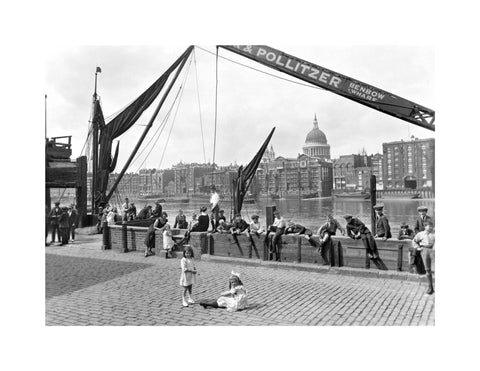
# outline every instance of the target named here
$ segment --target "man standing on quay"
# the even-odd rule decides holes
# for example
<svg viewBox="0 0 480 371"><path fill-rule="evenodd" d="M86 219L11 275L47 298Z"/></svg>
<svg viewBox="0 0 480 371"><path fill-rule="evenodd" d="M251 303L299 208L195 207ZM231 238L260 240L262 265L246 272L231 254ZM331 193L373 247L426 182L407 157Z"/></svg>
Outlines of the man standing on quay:
<svg viewBox="0 0 480 371"><path fill-rule="evenodd" d="M412 246L418 251L420 251L425 265L427 280L429 286L427 292L430 295L434 293L432 271L432 264L434 268L435 256L435 252L434 248L435 240L435 235L433 232L433 223L429 221L424 223L425 230L417 233L412 241Z"/></svg>
<svg viewBox="0 0 480 371"><path fill-rule="evenodd" d="M219 204L220 198L216 190L216 189L215 185L211 185L211 195L210 199L211 207L211 217L212 231L215 231L218 225L219 217L219 212L220 208Z"/></svg>

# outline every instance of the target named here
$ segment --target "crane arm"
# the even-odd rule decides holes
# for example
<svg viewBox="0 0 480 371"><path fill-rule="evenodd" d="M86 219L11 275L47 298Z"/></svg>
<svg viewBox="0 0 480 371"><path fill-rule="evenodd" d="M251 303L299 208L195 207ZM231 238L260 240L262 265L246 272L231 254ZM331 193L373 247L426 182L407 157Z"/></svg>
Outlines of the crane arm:
<svg viewBox="0 0 480 371"><path fill-rule="evenodd" d="M317 86L374 109L424 128L434 131L435 111L370 85L333 71L267 46L259 45L220 45L220 47L248 58L269 67L290 75Z"/></svg>

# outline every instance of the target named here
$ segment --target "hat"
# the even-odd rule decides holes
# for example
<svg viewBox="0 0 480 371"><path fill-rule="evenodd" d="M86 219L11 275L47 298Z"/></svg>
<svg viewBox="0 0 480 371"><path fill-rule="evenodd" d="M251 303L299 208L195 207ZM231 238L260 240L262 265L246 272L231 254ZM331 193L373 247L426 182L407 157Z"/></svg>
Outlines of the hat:
<svg viewBox="0 0 480 371"><path fill-rule="evenodd" d="M60 205L60 202L58 201L56 202L55 203L56 206Z"/></svg>
<svg viewBox="0 0 480 371"><path fill-rule="evenodd" d="M384 206L380 204L376 204L378 205L374 205L373 208L376 210L383 210Z"/></svg>
<svg viewBox="0 0 480 371"><path fill-rule="evenodd" d="M232 269L231 274L231 276L233 276L239 279L240 279L240 273L234 272Z"/></svg>
<svg viewBox="0 0 480 371"><path fill-rule="evenodd" d="M165 201L164 199L159 199L161 200L158 200L154 203L158 204L162 202L166 202Z"/></svg>
<svg viewBox="0 0 480 371"><path fill-rule="evenodd" d="M344 215L344 219L351 219L352 217L353 216L349 214L345 214L347 215Z"/></svg>
<svg viewBox="0 0 480 371"><path fill-rule="evenodd" d="M253 214L251 217L251 219L258 219L259 217L257 214Z"/></svg>
<svg viewBox="0 0 480 371"><path fill-rule="evenodd" d="M428 211L428 207L424 206L419 206L417 209L417 211Z"/></svg>
<svg viewBox="0 0 480 371"><path fill-rule="evenodd" d="M219 210L219 213L224 213L224 212L223 208L222 210Z"/></svg>
<svg viewBox="0 0 480 371"><path fill-rule="evenodd" d="M401 228L407 228L410 226L404 222L401 224Z"/></svg>
<svg viewBox="0 0 480 371"><path fill-rule="evenodd" d="M200 208L200 212L204 212L208 209L204 206Z"/></svg>
<svg viewBox="0 0 480 371"><path fill-rule="evenodd" d="M241 217L241 215L242 214L239 213L235 214L235 217Z"/></svg>

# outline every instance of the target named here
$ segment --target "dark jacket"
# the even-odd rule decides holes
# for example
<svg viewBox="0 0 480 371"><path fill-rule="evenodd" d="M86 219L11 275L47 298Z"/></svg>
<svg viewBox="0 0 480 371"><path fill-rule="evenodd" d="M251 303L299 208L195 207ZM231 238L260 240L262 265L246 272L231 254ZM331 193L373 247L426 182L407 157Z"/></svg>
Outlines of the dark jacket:
<svg viewBox="0 0 480 371"><path fill-rule="evenodd" d="M205 232L208 230L210 222L209 216L207 215L200 215L198 218L198 222L192 229L192 231L199 232Z"/></svg>
<svg viewBox="0 0 480 371"><path fill-rule="evenodd" d="M137 216L137 219L146 219L150 218L151 214L150 213L150 208L148 207L144 207L139 213Z"/></svg>
<svg viewBox="0 0 480 371"><path fill-rule="evenodd" d="M50 222L53 225L58 225L59 223L59 218L62 213L62 209L58 207L56 207L52 209L49 214Z"/></svg>
<svg viewBox="0 0 480 371"><path fill-rule="evenodd" d="M415 235L413 231L414 230L408 229L410 228L405 229L401 228L398 235L398 240L413 239L414 235Z"/></svg>
<svg viewBox="0 0 480 371"><path fill-rule="evenodd" d="M424 224L428 221L429 222L433 223L433 221L431 217L427 215L426 215L424 220L419 216L417 217L414 229L415 234L425 230Z"/></svg>
<svg viewBox="0 0 480 371"><path fill-rule="evenodd" d="M161 205L160 204L156 204L155 209L153 211L153 216L156 217L160 217L162 214L162 210L163 210Z"/></svg>
<svg viewBox="0 0 480 371"><path fill-rule="evenodd" d="M359 233L364 235L367 234L371 233L369 229L365 226L365 224L358 219L356 218L352 218L346 226L346 231L347 235L353 239L355 239L355 235Z"/></svg>
<svg viewBox="0 0 480 371"><path fill-rule="evenodd" d="M62 228L69 228L69 216L67 212L68 211L64 211L59 217L59 227Z"/></svg>
<svg viewBox="0 0 480 371"><path fill-rule="evenodd" d="M285 230L284 234L296 234L296 233L300 234L304 234L306 230L307 229L303 226L299 224L295 224L291 226L287 226L287 227Z"/></svg>
<svg viewBox="0 0 480 371"><path fill-rule="evenodd" d="M391 238L392 236L388 220L384 214L382 214L376 217L376 234L378 237L382 237Z"/></svg>
<svg viewBox="0 0 480 371"><path fill-rule="evenodd" d="M234 221L231 227L232 228L235 230L240 230L238 231L242 232L246 230L249 229L249 225L245 220L241 219L238 221Z"/></svg>
<svg viewBox="0 0 480 371"><path fill-rule="evenodd" d="M72 210L71 214L69 216L69 225L70 227L79 225L78 224L78 214L76 210Z"/></svg>
<svg viewBox="0 0 480 371"><path fill-rule="evenodd" d="M184 215L177 215L175 219L174 228L187 229L188 227L188 223L186 220L186 216Z"/></svg>

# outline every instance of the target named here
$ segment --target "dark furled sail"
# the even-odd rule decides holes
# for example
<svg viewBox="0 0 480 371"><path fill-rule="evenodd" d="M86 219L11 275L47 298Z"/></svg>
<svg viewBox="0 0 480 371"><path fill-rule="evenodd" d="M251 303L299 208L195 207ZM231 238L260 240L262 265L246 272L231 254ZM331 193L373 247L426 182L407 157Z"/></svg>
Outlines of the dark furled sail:
<svg viewBox="0 0 480 371"><path fill-rule="evenodd" d="M106 124L105 124L100 104L98 100L95 101L94 112L94 119L98 123L98 127L100 131L99 144L99 156L97 173L96 177L97 183L95 197L97 206L106 202L106 193L108 182L109 174L114 171L118 156L119 149L118 142L113 159L111 155L112 144L113 140L121 135L134 125L146 109L150 106L160 93L171 75L180 64L189 57L193 47L189 47L162 76L155 81L150 87L133 102Z"/></svg>
<svg viewBox="0 0 480 371"><path fill-rule="evenodd" d="M246 167L240 166L238 170L237 177L233 181L233 192L234 214L240 213L242 206L244 198L250 185L252 181L256 171L260 163L265 150L276 128L274 127L261 147L257 153L254 157Z"/></svg>

